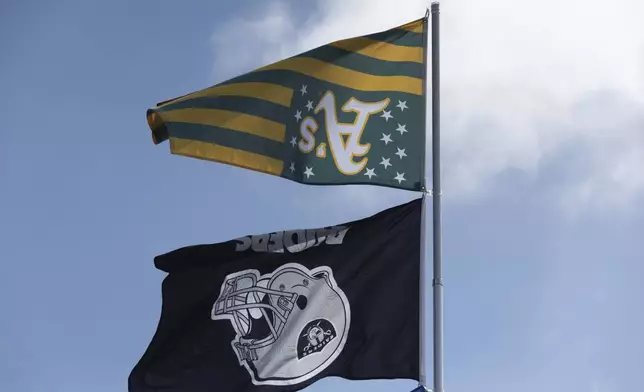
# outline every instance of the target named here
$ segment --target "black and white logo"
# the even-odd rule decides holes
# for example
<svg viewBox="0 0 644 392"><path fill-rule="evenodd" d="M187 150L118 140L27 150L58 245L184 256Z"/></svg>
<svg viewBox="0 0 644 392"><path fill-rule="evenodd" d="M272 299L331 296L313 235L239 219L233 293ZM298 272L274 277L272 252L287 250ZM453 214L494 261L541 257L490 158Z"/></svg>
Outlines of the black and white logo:
<svg viewBox="0 0 644 392"><path fill-rule="evenodd" d="M308 380L328 367L340 354L346 342L350 324L350 308L348 300L335 281L332 270L325 266L310 270L299 264L291 263L279 267L273 272L261 276L257 270L245 270L228 275L222 285L219 297L213 305L211 316L212 320L229 320L237 334L231 344L240 364L247 369L254 385L292 385Z"/></svg>
<svg viewBox="0 0 644 392"><path fill-rule="evenodd" d="M307 324L304 328L298 342L297 352L299 360L309 355L322 351L326 346L330 342L338 336L332 323L325 319L316 319Z"/></svg>

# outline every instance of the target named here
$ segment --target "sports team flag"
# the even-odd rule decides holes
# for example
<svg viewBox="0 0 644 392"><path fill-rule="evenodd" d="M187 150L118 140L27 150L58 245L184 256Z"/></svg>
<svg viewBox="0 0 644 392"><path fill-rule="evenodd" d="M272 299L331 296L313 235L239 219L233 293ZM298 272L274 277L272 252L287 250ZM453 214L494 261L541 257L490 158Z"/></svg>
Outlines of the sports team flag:
<svg viewBox="0 0 644 392"><path fill-rule="evenodd" d="M425 147L427 18L424 18L383 32L337 41L263 67L208 88L160 103L146 112L155 145L169 139L170 153L228 164L286 178L300 183L322 185L371 184L418 191L423 184Z"/></svg>
<svg viewBox="0 0 644 392"><path fill-rule="evenodd" d="M420 254L422 200L418 199L383 211L368 218L322 228L284 231L248 236L214 244L184 247L156 257L155 266L168 274L162 283L162 307L158 327L147 349L129 376L129 392L203 392L224 391L247 392L275 392L298 391L325 377L334 376L352 380L381 379L419 379Z"/></svg>

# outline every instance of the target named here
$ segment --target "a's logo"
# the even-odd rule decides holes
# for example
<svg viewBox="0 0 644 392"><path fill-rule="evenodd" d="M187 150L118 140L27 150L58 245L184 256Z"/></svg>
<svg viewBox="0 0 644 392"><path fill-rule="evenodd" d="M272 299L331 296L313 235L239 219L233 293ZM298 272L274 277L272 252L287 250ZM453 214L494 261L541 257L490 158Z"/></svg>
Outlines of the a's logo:
<svg viewBox="0 0 644 392"><path fill-rule="evenodd" d="M219 297L213 305L211 316L212 320L229 320L237 334L231 344L240 364L245 367L255 385L293 385L307 380L324 370L339 356L346 342L350 324L350 308L348 300L335 281L332 270L325 266L310 270L299 264L290 263L279 267L271 273L262 275L256 270L245 270L228 275L222 285Z"/></svg>
<svg viewBox="0 0 644 392"><path fill-rule="evenodd" d="M342 123L338 121L336 109L336 100L334 94L328 90L322 97L313 112L317 115L320 111L324 111L326 127L327 139L335 164L339 171L346 175L355 175L363 170L368 160L365 156L371 148L370 144L362 144L360 140L370 116L384 110L389 104L389 98L378 102L362 102L353 97L348 100L342 107L343 112L356 112L354 123ZM316 145L314 135L320 126L313 117L308 116L303 118L300 124L300 134L301 138L298 144L300 151L304 153L309 153L313 151ZM326 146L323 142L317 147L316 155L321 158L326 157ZM363 158L355 163L354 157Z"/></svg>

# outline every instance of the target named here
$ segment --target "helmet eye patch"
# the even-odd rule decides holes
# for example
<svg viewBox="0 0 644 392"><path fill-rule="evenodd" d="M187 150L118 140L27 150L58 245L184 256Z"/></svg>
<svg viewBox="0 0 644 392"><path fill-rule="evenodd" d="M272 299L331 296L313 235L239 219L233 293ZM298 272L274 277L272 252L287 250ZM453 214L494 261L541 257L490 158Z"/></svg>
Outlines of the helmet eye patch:
<svg viewBox="0 0 644 392"><path fill-rule="evenodd" d="M296 303L297 307L301 310L303 310L306 308L308 301L307 297L303 295L299 295L296 301Z"/></svg>

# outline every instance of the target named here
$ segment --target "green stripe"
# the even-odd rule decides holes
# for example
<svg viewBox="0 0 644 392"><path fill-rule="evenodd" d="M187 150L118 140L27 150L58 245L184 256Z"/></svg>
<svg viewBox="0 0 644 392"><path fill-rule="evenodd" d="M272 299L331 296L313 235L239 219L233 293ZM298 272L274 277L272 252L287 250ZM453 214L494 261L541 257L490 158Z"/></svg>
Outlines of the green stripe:
<svg viewBox="0 0 644 392"><path fill-rule="evenodd" d="M391 62L377 59L339 48L331 46L325 46L302 54L294 57L311 57L349 69L373 75L382 76L406 76L422 78L424 74L423 69L423 64L408 62Z"/></svg>
<svg viewBox="0 0 644 392"><path fill-rule="evenodd" d="M314 79L314 78L291 71L285 70L266 70L264 71L258 71L247 73L221 83L222 85L225 84L240 82L264 82L278 84L296 90L295 95L297 96L303 82ZM354 69L357 68L357 61L352 68L346 67L346 68L373 75L380 76L391 76L390 74L380 75L385 69L391 70L393 67L392 63L376 59L372 59L371 66L368 73L365 65L362 70ZM381 64L380 67L373 68L374 63ZM405 76L416 77L413 75L401 75ZM328 82L323 82L329 85L333 85ZM399 67L401 63L397 63ZM367 63L362 63L366 65Z"/></svg>
<svg viewBox="0 0 644 392"><path fill-rule="evenodd" d="M221 83L222 85L231 83L242 82L264 82L273 83L296 90L295 95L300 94L296 91L301 88L302 82L311 78L291 71L277 70L268 70L270 71L252 72L241 75Z"/></svg>
<svg viewBox="0 0 644 392"><path fill-rule="evenodd" d="M192 108L215 109L221 109L253 115L278 122L284 122L286 118L292 117L291 109L277 104L259 99L234 96L218 96L216 97L201 97L172 104L157 109L158 112L164 112L179 109Z"/></svg>
<svg viewBox="0 0 644 392"><path fill-rule="evenodd" d="M184 139L197 140L205 142L213 143L232 148L251 152L281 160L284 156L284 145L278 142L241 132L230 130L223 128L198 124L178 123L166 123L169 136Z"/></svg>
<svg viewBox="0 0 644 392"><path fill-rule="evenodd" d="M422 33L417 33L400 29L392 29L392 30L376 33L368 35L362 37L393 44L403 46L418 47L422 47L424 46Z"/></svg>

